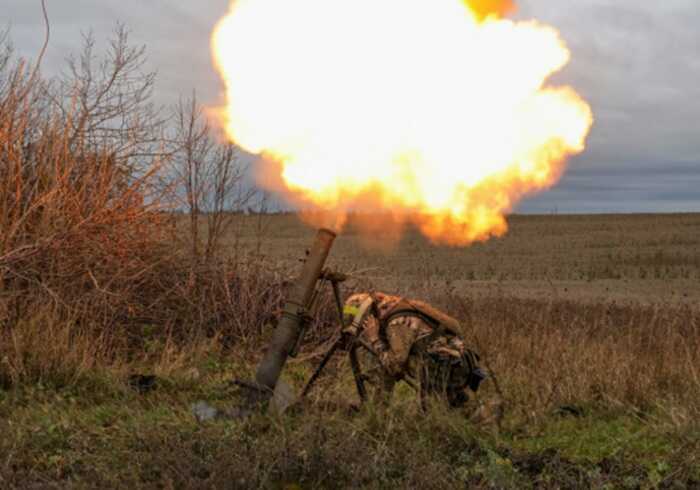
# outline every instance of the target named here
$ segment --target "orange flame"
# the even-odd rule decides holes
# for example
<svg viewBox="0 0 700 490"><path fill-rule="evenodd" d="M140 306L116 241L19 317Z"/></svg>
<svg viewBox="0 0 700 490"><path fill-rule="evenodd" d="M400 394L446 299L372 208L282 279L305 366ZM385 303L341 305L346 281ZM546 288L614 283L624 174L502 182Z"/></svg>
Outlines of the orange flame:
<svg viewBox="0 0 700 490"><path fill-rule="evenodd" d="M334 214L340 227L347 213L358 208L391 213L397 221L414 223L435 242L463 245L507 232L505 216L524 195L553 186L563 173L565 158L582 151L593 120L590 108L571 87L545 87L546 79L566 65L571 55L555 29L534 21L516 22L500 18L514 6L507 0L350 0L236 0L217 26L212 39L215 62L225 82L227 102L224 119L228 135L242 147L276 162L261 172L262 185L282 189L286 196Z"/></svg>
<svg viewBox="0 0 700 490"><path fill-rule="evenodd" d="M482 21L491 16L498 18L503 17L515 11L516 7L513 0L464 0L468 7L474 14L478 21Z"/></svg>

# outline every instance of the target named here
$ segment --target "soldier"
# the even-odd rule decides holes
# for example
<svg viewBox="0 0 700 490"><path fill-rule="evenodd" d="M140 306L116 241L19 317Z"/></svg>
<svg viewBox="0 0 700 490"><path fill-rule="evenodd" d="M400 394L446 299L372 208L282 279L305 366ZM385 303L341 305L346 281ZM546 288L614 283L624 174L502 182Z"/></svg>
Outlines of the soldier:
<svg viewBox="0 0 700 490"><path fill-rule="evenodd" d="M361 325L357 325L359 338L372 350L375 364L368 377L379 388L375 392L387 401L397 381L412 380L419 384L421 402L424 407L426 395L436 395L444 397L451 407L462 407L468 399L467 388L475 392L486 375L478 366L479 356L466 348L460 334L460 326L458 321L424 302L373 292L352 295L345 303L344 310L349 325L352 319L362 318Z"/></svg>

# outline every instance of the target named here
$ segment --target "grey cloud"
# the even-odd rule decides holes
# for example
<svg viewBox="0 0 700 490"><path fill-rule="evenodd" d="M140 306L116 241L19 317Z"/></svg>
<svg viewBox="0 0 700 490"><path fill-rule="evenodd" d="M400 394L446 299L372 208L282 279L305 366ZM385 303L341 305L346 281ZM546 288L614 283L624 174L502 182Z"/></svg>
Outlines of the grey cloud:
<svg viewBox="0 0 700 490"><path fill-rule="evenodd" d="M146 45L149 62L148 68L158 72L157 101L162 104L173 104L181 95L188 96L195 88L205 103L213 104L217 102L221 86L210 59L209 35L216 22L225 12L228 7L228 0L207 0L194 2L159 0L48 0L47 5L51 23L51 42L42 70L47 73L56 73L62 68L69 53L78 53L83 34L92 31L96 39L98 51L103 48L118 22L126 25L131 32L131 43ZM10 25L12 39L19 54L29 58L35 58L43 40L43 27L39 0L2 0L4 12L10 13L0 18L0 26L6 22Z"/></svg>
<svg viewBox="0 0 700 490"><path fill-rule="evenodd" d="M656 161L638 162L611 161L591 163L582 158L575 159L566 175L555 189L532 198L521 204L517 211L524 213L548 213L556 209L559 212L625 212L636 211L643 212L700 211L700 174L697 163L691 162Z"/></svg>
<svg viewBox="0 0 700 490"><path fill-rule="evenodd" d="M520 17L535 16L558 27L572 52L571 64L553 79L554 84L571 84L591 103L596 119L585 155L570 162L570 170L554 190L532 198L521 205L520 210L538 212L557 206L566 210L627 211L675 210L700 210L700 29L700 12L696 0L666 0L662 2L641 2L634 0L592 0L576 2L551 2L543 0L523 1Z"/></svg>

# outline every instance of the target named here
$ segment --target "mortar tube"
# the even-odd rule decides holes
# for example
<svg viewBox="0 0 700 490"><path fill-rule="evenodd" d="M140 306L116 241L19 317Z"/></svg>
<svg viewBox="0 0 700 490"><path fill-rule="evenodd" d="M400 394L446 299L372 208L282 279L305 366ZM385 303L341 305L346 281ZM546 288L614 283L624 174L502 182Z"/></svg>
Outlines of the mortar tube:
<svg viewBox="0 0 700 490"><path fill-rule="evenodd" d="M293 284L279 322L274 333L265 356L258 366L255 379L257 384L272 393L276 385L289 354L293 348L300 333L303 316L306 312L336 235L333 231L323 228L318 230L315 241L306 258L299 277Z"/></svg>

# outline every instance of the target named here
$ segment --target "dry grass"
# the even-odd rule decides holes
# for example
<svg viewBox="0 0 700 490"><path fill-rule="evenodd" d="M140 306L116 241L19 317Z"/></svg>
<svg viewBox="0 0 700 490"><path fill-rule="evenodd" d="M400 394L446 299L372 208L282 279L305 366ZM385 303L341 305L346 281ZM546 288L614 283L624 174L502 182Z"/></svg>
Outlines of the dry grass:
<svg viewBox="0 0 700 490"><path fill-rule="evenodd" d="M560 300L544 303L534 300L504 297L481 300L454 300L453 309L469 324L473 336L471 340L497 374L510 408L527 420L545 414L563 405L623 407L635 412L680 409L685 423L689 423L700 414L700 387L697 367L700 363L700 313L687 307L673 308L642 306L592 305Z"/></svg>
<svg viewBox="0 0 700 490"><path fill-rule="evenodd" d="M510 231L502 238L464 248L435 246L410 228L395 241L392 233L363 236L352 219L333 249L332 260L343 269L368 269L364 276L380 281L399 280L409 286L430 280L465 285L469 283L494 282L524 286L529 282L547 286L550 281L555 284L626 284L643 287L663 282L672 286L689 284L696 301L700 292L697 285L700 274L700 213L656 215L592 215L512 216L508 219ZM268 238L262 245L262 252L275 260L294 261L296 251L305 247L312 233L311 228L302 224L296 216L280 214L268 218ZM255 216L239 218L239 233L229 236L228 245L236 240L251 244L257 240ZM653 290L657 300L659 291Z"/></svg>
<svg viewBox="0 0 700 490"><path fill-rule="evenodd" d="M331 255L331 266L356 272L355 280L348 285L352 290L377 288L432 301L466 322L472 334L471 341L496 371L513 411L525 419L540 416L561 405L626 407L632 411L664 410L675 411L674 420L690 422L700 412L700 290L697 282L686 279L700 277L699 215L679 215L514 217L509 237L464 249L435 247L411 231L389 251L369 248L352 226L338 238ZM269 233L262 240L258 233L257 216L238 217L236 237L229 237L229 243L260 250L268 262L294 267L298 252L307 246L314 232L292 215L267 216ZM603 280L577 276L576 266L590 271L597 264L611 271ZM616 259L643 253L655 259L638 263ZM662 280L642 274L650 266L661 272ZM471 274L481 279L458 280Z"/></svg>

